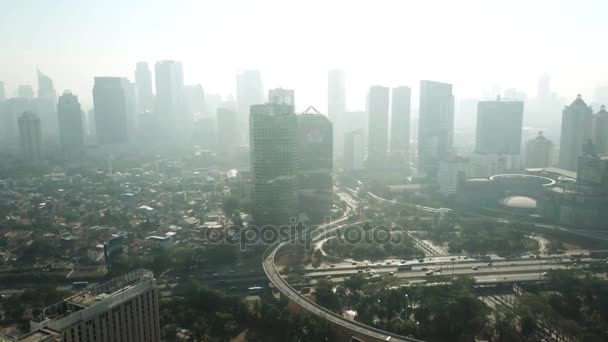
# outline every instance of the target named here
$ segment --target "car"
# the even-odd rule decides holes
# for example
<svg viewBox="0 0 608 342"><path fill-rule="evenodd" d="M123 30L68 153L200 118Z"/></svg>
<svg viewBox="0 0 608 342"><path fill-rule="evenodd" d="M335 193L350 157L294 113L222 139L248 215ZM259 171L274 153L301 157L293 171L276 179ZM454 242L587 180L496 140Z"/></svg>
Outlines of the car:
<svg viewBox="0 0 608 342"><path fill-rule="evenodd" d="M492 266L493 265L492 262L488 262L487 265L488 266Z"/></svg>
<svg viewBox="0 0 608 342"><path fill-rule="evenodd" d="M418 259L418 263L419 261L420 263L424 262L424 259Z"/></svg>
<svg viewBox="0 0 608 342"><path fill-rule="evenodd" d="M424 274L429 275L433 275L434 271L433 270L429 270Z"/></svg>
<svg viewBox="0 0 608 342"><path fill-rule="evenodd" d="M337 267L333 264L329 265L330 268L334 268Z"/></svg>
<svg viewBox="0 0 608 342"><path fill-rule="evenodd" d="M405 260L401 260L400 262L401 264L405 264L407 262Z"/></svg>
<svg viewBox="0 0 608 342"><path fill-rule="evenodd" d="M548 276L548 272L543 272L545 273L542 273L543 278L544 277Z"/></svg>
<svg viewBox="0 0 608 342"><path fill-rule="evenodd" d="M475 271L479 270L478 269L478 266L472 266L471 269Z"/></svg>
<svg viewBox="0 0 608 342"><path fill-rule="evenodd" d="M394 272L391 272L387 275L392 276L394 275Z"/></svg>
<svg viewBox="0 0 608 342"><path fill-rule="evenodd" d="M457 259L455 257L451 257L450 259L451 261L455 261Z"/></svg>
<svg viewBox="0 0 608 342"><path fill-rule="evenodd" d="M386 262L386 265L391 265L391 262Z"/></svg>
<svg viewBox="0 0 608 342"><path fill-rule="evenodd" d="M328 275L324 278L327 279L331 279L332 278L331 275Z"/></svg>
<svg viewBox="0 0 608 342"><path fill-rule="evenodd" d="M351 266L352 265L356 266L358 264L355 262L351 262Z"/></svg>
<svg viewBox="0 0 608 342"><path fill-rule="evenodd" d="M468 257L466 256L462 257L465 259L468 259Z"/></svg>
<svg viewBox="0 0 608 342"><path fill-rule="evenodd" d="M423 271L427 271L427 267L422 267L421 270Z"/></svg>
<svg viewBox="0 0 608 342"><path fill-rule="evenodd" d="M360 269L356 271L358 272L356 273L360 273L364 272Z"/></svg>

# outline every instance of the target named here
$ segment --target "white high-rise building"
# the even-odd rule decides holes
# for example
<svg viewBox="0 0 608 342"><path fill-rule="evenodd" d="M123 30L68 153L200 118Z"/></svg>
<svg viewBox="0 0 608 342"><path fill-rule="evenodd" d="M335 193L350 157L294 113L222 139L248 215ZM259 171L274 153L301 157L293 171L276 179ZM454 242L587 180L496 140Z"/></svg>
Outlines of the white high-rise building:
<svg viewBox="0 0 608 342"><path fill-rule="evenodd" d="M129 110L134 103L129 99L129 82L126 78L116 77L95 77L95 82L93 92L96 137L99 144L103 145L127 143L130 139L129 134L129 125L130 121L129 114Z"/></svg>
<svg viewBox="0 0 608 342"><path fill-rule="evenodd" d="M344 142L344 171L358 171L363 169L364 165L365 152L364 145L364 133L362 129L357 130L345 133Z"/></svg>
<svg viewBox="0 0 608 342"><path fill-rule="evenodd" d="M136 64L135 75L135 80L137 97L138 107L138 113L142 113L146 111L150 111L154 109L154 96L152 88L152 79L151 72L148 66L148 63L142 61Z"/></svg>
<svg viewBox="0 0 608 342"><path fill-rule="evenodd" d="M529 140L526 145L526 151L525 168L546 168L552 166L553 143L543 135L543 133L541 130L536 138Z"/></svg>
<svg viewBox="0 0 608 342"><path fill-rule="evenodd" d="M183 68L181 62L170 60L158 61L155 66L156 100L156 104L155 111L161 127L165 136L168 141L180 141L190 136L188 133L192 127L192 117L188 112L186 107L183 73Z"/></svg>
<svg viewBox="0 0 608 342"><path fill-rule="evenodd" d="M243 133L240 140L245 142L249 141L249 118L251 106L265 103L264 90L260 70L242 70L237 75L237 91L236 93L237 109L239 116L239 132Z"/></svg>
<svg viewBox="0 0 608 342"><path fill-rule="evenodd" d="M592 109L582 99L580 94L575 98L577 99L563 109L562 116L562 124L559 151L559 167L566 170L576 172L578 167L578 158L582 151L584 145L588 140L592 139Z"/></svg>
<svg viewBox="0 0 608 342"><path fill-rule="evenodd" d="M452 93L452 85L433 81L423 80L420 84L419 118L418 129L418 173L432 177L435 176L438 168L439 160L447 158L452 154L453 150L454 112L454 97Z"/></svg>
<svg viewBox="0 0 608 342"><path fill-rule="evenodd" d="M41 122L39 116L30 111L26 111L19 116L18 122L21 145L22 156L28 164L39 165L42 159L41 146Z"/></svg>
<svg viewBox="0 0 608 342"><path fill-rule="evenodd" d="M471 173L470 159L457 156L453 156L451 157L440 161L438 173L439 189L440 194L447 196L455 194L457 190L458 181L462 178L467 179Z"/></svg>
<svg viewBox="0 0 608 342"><path fill-rule="evenodd" d="M23 337L18 341L54 341L77 342L95 341L104 342L161 342L160 329L159 297L152 271L139 269L81 292L43 310L40 315L33 318L30 323L31 333ZM45 337L40 339L36 337Z"/></svg>
<svg viewBox="0 0 608 342"><path fill-rule="evenodd" d="M270 89L268 95L268 102L272 104L283 104L293 106L295 107L295 97L293 89L276 88L274 89Z"/></svg>

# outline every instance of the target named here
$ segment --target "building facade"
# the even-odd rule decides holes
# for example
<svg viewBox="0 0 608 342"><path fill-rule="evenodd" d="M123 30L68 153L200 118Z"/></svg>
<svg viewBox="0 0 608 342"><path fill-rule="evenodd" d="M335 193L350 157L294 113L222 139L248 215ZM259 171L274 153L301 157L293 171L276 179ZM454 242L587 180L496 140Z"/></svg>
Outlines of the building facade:
<svg viewBox="0 0 608 342"><path fill-rule="evenodd" d="M293 89L276 88L274 89L270 89L268 93L268 102L271 104L282 104L292 106L295 108L295 97Z"/></svg>
<svg viewBox="0 0 608 342"><path fill-rule="evenodd" d="M372 86L369 91L368 113L369 117L368 132L368 141L367 168L374 170L382 170L386 165L386 157L388 149L389 121L389 88L381 86Z"/></svg>
<svg viewBox="0 0 608 342"><path fill-rule="evenodd" d="M160 342L159 299L152 272L145 270L137 270L82 292L44 309L41 315L34 318L30 323L31 328L34 332L41 331L52 332L60 336L64 342L84 342L88 341L111 342Z"/></svg>
<svg viewBox="0 0 608 342"><path fill-rule="evenodd" d="M526 147L525 168L546 168L552 166L553 144L550 140L544 137L542 130L535 139L530 140L526 143Z"/></svg>
<svg viewBox="0 0 608 342"><path fill-rule="evenodd" d="M418 127L418 173L432 178L436 175L438 168L439 160L449 157L452 153L453 147L454 111L454 97L452 93L452 85L435 81L423 80L420 84L419 118Z"/></svg>
<svg viewBox="0 0 608 342"><path fill-rule="evenodd" d="M603 104L597 113L593 117L593 141L596 152L603 155L608 156L608 112Z"/></svg>
<svg viewBox="0 0 608 342"><path fill-rule="evenodd" d="M217 108L216 112L217 118L217 124L218 150L226 157L234 156L235 149L239 144L238 116L236 112L232 110L224 108Z"/></svg>
<svg viewBox="0 0 608 342"><path fill-rule="evenodd" d="M95 82L93 90L93 94L96 136L99 144L103 145L116 144L123 144L129 142L129 121L128 117L129 101L127 96L128 80L124 78L116 77L95 77Z"/></svg>
<svg viewBox="0 0 608 342"><path fill-rule="evenodd" d="M147 111L152 111L154 108L154 96L152 88L152 79L151 72L149 68L148 63L141 61L142 62L137 62L135 72L135 82L137 91L138 111L140 114Z"/></svg>
<svg viewBox="0 0 608 342"><path fill-rule="evenodd" d="M348 131L343 122L346 111L345 81L344 72L345 71L337 69L328 70L327 114L333 125L334 131L334 143L333 141L334 155L335 159L342 155L344 147L344 133Z"/></svg>
<svg viewBox="0 0 608 342"><path fill-rule="evenodd" d="M577 171L578 156L581 154L583 145L592 137L592 110L582 99L580 93L570 105L565 107L562 113L561 134L559 150L559 159L558 163L560 168L571 171Z"/></svg>
<svg viewBox="0 0 608 342"><path fill-rule="evenodd" d="M390 146L391 156L391 164L400 169L408 168L409 158L410 134L411 97L411 88L404 86L392 89L391 108L391 142Z"/></svg>
<svg viewBox="0 0 608 342"><path fill-rule="evenodd" d="M57 102L57 94L54 88L54 84L51 78L38 70L37 72L38 84L38 96L36 100L37 104L37 112L40 117L43 137L55 139L59 136L59 132L56 108Z"/></svg>
<svg viewBox="0 0 608 342"><path fill-rule="evenodd" d="M19 116L18 123L21 146L21 151L23 159L29 164L35 165L39 165L42 159L41 146L41 122L39 117L34 112L26 111Z"/></svg>
<svg viewBox="0 0 608 342"><path fill-rule="evenodd" d="M358 171L363 170L364 164L365 153L364 144L364 134L363 130L359 129L345 133L344 142L344 165L343 167L345 172Z"/></svg>
<svg viewBox="0 0 608 342"><path fill-rule="evenodd" d="M329 217L333 199L333 135L332 124L327 117L319 113L306 113L298 115L298 134L299 172L298 176L299 188L299 205L301 210L309 219L314 224L325 222L325 218Z"/></svg>
<svg viewBox="0 0 608 342"><path fill-rule="evenodd" d="M83 148L84 142L84 126L81 107L77 97L69 91L66 91L59 97L57 105L57 111L59 127L59 133L60 143L64 151L77 151Z"/></svg>
<svg viewBox="0 0 608 342"><path fill-rule="evenodd" d="M239 114L239 131L244 133L240 141L246 142L250 141L248 134L250 133L249 122L249 117L251 108L251 105L265 104L264 91L261 74L259 70L241 70L237 75L237 90L236 94L237 110Z"/></svg>
<svg viewBox="0 0 608 342"><path fill-rule="evenodd" d="M501 100L500 98L495 101L482 101L478 102L477 122L475 151L479 153L492 154L520 155L523 117L523 101Z"/></svg>
<svg viewBox="0 0 608 342"><path fill-rule="evenodd" d="M253 185L253 199L254 203L253 214L254 222L258 225L279 225L290 224L292 219L297 219L299 213L298 202L298 183L297 174L299 165L298 158L298 119L292 106L265 104L251 106L250 123L250 157Z"/></svg>
<svg viewBox="0 0 608 342"><path fill-rule="evenodd" d="M456 195L458 183L463 180L469 177L471 172L470 159L457 156L453 156L452 158L446 159L440 161L438 173L439 187L439 193L445 196Z"/></svg>
<svg viewBox="0 0 608 342"><path fill-rule="evenodd" d="M171 143L182 142L190 137L190 133L192 128L192 116L188 113L186 104L182 63L174 60L159 61L155 65L155 81L156 87L155 112L160 125L162 134L165 136L166 141Z"/></svg>

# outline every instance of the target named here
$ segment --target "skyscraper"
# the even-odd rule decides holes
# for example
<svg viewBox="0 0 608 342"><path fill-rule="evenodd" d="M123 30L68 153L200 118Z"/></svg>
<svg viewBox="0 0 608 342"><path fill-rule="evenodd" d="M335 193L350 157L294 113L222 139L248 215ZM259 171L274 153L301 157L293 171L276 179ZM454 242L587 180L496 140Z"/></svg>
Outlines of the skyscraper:
<svg viewBox="0 0 608 342"><path fill-rule="evenodd" d="M27 163L36 165L40 164L42 158L41 155L41 124L40 119L34 112L26 111L19 116L18 122L21 145L22 155L24 159Z"/></svg>
<svg viewBox="0 0 608 342"><path fill-rule="evenodd" d="M238 116L236 112L225 108L217 108L217 126L218 148L222 155L226 157L234 155L235 149L239 144Z"/></svg>
<svg viewBox="0 0 608 342"><path fill-rule="evenodd" d="M333 183L332 179L333 159L333 141L332 122L326 117L312 108L308 112L298 115L299 185L299 202L301 211L306 214L313 224L324 222L325 218L329 216L333 198Z"/></svg>
<svg viewBox="0 0 608 342"><path fill-rule="evenodd" d="M276 88L274 89L270 89L268 93L268 102L272 104L284 104L296 107L295 106L295 98L293 89Z"/></svg>
<svg viewBox="0 0 608 342"><path fill-rule="evenodd" d="M104 342L161 342L158 291L151 271L139 269L69 297L58 303L46 308L29 323L33 331L41 330L49 334L54 334L61 337L61 341L72 342L97 341Z"/></svg>
<svg viewBox="0 0 608 342"><path fill-rule="evenodd" d="M57 96L52 79L37 69L38 87L37 111L41 121L42 131L43 136L54 138L58 137L59 132L56 108L57 104Z"/></svg>
<svg viewBox="0 0 608 342"><path fill-rule="evenodd" d="M452 85L433 81L423 80L420 84L419 122L418 129L418 173L433 177L436 175L440 159L448 157L452 153L453 145L454 111L454 97L452 93Z"/></svg>
<svg viewBox="0 0 608 342"><path fill-rule="evenodd" d="M476 141L475 151L478 153L491 154L496 154L519 155L521 147L522 123L523 117L523 102L519 101L505 100L499 98L495 101L480 101L478 105Z"/></svg>
<svg viewBox="0 0 608 342"><path fill-rule="evenodd" d="M472 177L486 177L509 171L517 171L522 168L521 153L521 146L523 111L523 101L501 100L500 96L494 101L482 101L478 102L477 118L476 141L475 150L471 158L472 169L471 173Z"/></svg>
<svg viewBox="0 0 608 342"><path fill-rule="evenodd" d="M608 156L608 112L603 104L597 113L593 117L593 141L596 152L604 156Z"/></svg>
<svg viewBox="0 0 608 342"><path fill-rule="evenodd" d="M344 144L344 171L358 171L363 168L365 152L364 151L364 134L363 130L359 129L345 133Z"/></svg>
<svg viewBox="0 0 608 342"><path fill-rule="evenodd" d="M17 93L17 97L22 98L29 100L33 100L34 98L34 91L32 86L30 85L20 85L18 88Z"/></svg>
<svg viewBox="0 0 608 342"><path fill-rule="evenodd" d="M263 104L266 102L264 98L264 91L260 71L256 70L242 70L237 75L237 93L236 91L237 110L239 114L239 130L244 133L241 141L249 141L248 133L250 132L249 125L250 106L258 104Z"/></svg>
<svg viewBox="0 0 608 342"><path fill-rule="evenodd" d="M120 144L129 142L129 111L129 102L127 94L129 83L127 79L118 77L95 77L95 82L93 90L96 135L99 143L103 145L112 144Z"/></svg>
<svg viewBox="0 0 608 342"><path fill-rule="evenodd" d="M368 109L369 119L368 146L367 167L371 169L383 169L385 165L388 148L389 118L389 88L380 86L374 86L370 88Z"/></svg>
<svg viewBox="0 0 608 342"><path fill-rule="evenodd" d="M173 60L158 61L155 66L156 96L156 113L168 139L172 141L179 139L185 135L185 130L191 129L192 118L187 112L184 87L183 74L183 68L181 63Z"/></svg>
<svg viewBox="0 0 608 342"><path fill-rule="evenodd" d="M266 104L251 106L250 123L250 140L251 166L253 186L253 220L258 225L276 225L291 224L290 218L297 218L299 213L298 204L298 182L297 178L298 166L298 122L292 106Z"/></svg>
<svg viewBox="0 0 608 342"><path fill-rule="evenodd" d="M203 87L199 84L195 85L188 85L184 86L185 95L186 107L189 113L193 114L197 117L202 116L205 111L205 93Z"/></svg>
<svg viewBox="0 0 608 342"><path fill-rule="evenodd" d="M577 170L578 157L582 150L583 145L592 137L592 110L582 99L580 93L572 104L564 108L562 114L562 124L559 152L559 167L566 170L573 171Z"/></svg>
<svg viewBox="0 0 608 342"><path fill-rule="evenodd" d="M553 143L543 135L543 133L541 130L536 138L528 141L526 145L526 149L525 168L546 168L552 166Z"/></svg>
<svg viewBox="0 0 608 342"><path fill-rule="evenodd" d="M151 111L154 107L154 95L152 89L152 85L151 72L148 66L148 63L141 61L142 62L137 62L135 72L135 80L137 91L138 113L142 113L146 111Z"/></svg>
<svg viewBox="0 0 608 342"><path fill-rule="evenodd" d="M344 72L341 70L336 69L328 71L328 110L327 112L329 117L332 122L335 122L338 117L346 112L345 95L345 85Z"/></svg>
<svg viewBox="0 0 608 342"><path fill-rule="evenodd" d="M402 169L407 166L409 158L410 128L411 96L411 88L404 86L392 89L391 112L391 143L390 147L392 164L398 166L398 168Z"/></svg>
<svg viewBox="0 0 608 342"><path fill-rule="evenodd" d="M59 97L57 107L58 122L60 143L64 151L76 151L82 148L84 141L84 128L81 107L77 97L69 91L65 91L62 96Z"/></svg>
<svg viewBox="0 0 608 342"><path fill-rule="evenodd" d="M328 70L328 94L327 101L328 105L327 110L327 114L333 125L334 133L334 158L342 154L344 150L344 133L348 131L344 123L348 120L344 118L346 112L345 91L345 79L344 72L338 69Z"/></svg>
<svg viewBox="0 0 608 342"><path fill-rule="evenodd" d="M19 97L13 97L15 98L10 98L4 101L4 111L3 115L0 119L0 133L2 133L0 139L6 142L17 142L19 135L18 118L24 111L34 111L36 110L34 101Z"/></svg>
<svg viewBox="0 0 608 342"><path fill-rule="evenodd" d="M439 188L439 193L445 196L454 195L457 191L458 182L462 178L467 178L471 172L471 167L469 159L458 156L451 156L448 158L442 159L439 164L438 174Z"/></svg>

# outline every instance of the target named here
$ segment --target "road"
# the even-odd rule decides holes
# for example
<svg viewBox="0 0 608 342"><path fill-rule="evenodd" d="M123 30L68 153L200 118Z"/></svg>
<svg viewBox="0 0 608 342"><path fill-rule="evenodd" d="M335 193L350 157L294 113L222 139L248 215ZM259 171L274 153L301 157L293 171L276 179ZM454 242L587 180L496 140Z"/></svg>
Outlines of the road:
<svg viewBox="0 0 608 342"><path fill-rule="evenodd" d="M365 267L375 268L373 272L378 276L382 273L388 275L393 272L393 276L407 279L410 283L425 282L428 277L423 267L430 269L439 268L444 275L463 275L472 276L479 283L513 282L522 281L533 281L542 279L544 272L550 269L569 268L570 259L550 258L543 260L531 260L507 261L495 260L492 265L483 265L482 261L463 259L457 260L449 256L443 256L427 260L414 266L415 261L408 261L395 260L388 266L386 262ZM263 259L263 268L266 275L275 288L292 301L298 304L307 311L332 323L347 329L366 338L381 341L420 341L412 338L397 335L368 326L358 322L349 320L326 309L309 300L292 287L281 274L274 261L276 253L282 248L287 246L290 242L280 242L268 248ZM317 239L312 243L328 238L326 234L345 226L350 214L357 207L357 202L349 194L338 192L338 196L349 206L342 217L328 224L319 226L318 231L325 234L317 234ZM329 277L333 280L340 281L353 274L360 273L355 262L351 262L350 268L342 267L334 269L318 270L307 269L310 277ZM413 204L405 204L424 211L442 214L448 213L451 209L426 207ZM397 271L397 265L412 264L412 271ZM563 227L547 225L538 225L546 228L571 230ZM394 202L379 197L371 193L367 194L381 201ZM427 262L428 266L420 265ZM498 221L504 219L492 218Z"/></svg>
<svg viewBox="0 0 608 342"><path fill-rule="evenodd" d="M374 328L355 321L349 320L337 314L318 305L302 295L296 290L280 275L278 270L275 265L274 261L277 251L289 244L289 242L281 242L270 247L266 252L263 261L263 268L268 278L275 288L288 298L299 305L304 309L313 314L326 320L331 323L352 331L355 335L359 335L369 339L380 341L421 341L419 340L397 335ZM340 225L348 220L349 216L347 216L350 211L348 209L344 216L334 221L330 224L321 226L317 229L327 232L337 229ZM344 194L339 194L340 197L349 196Z"/></svg>

